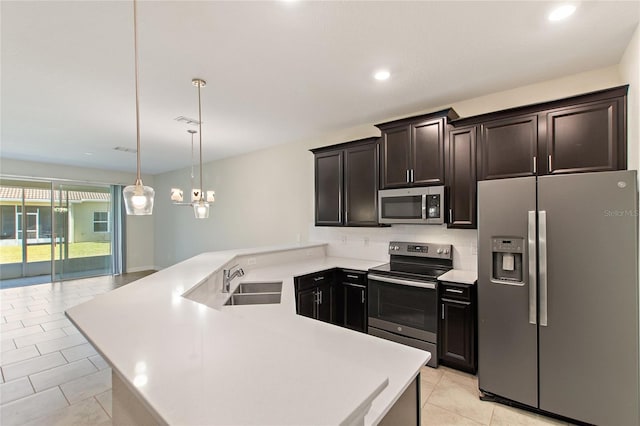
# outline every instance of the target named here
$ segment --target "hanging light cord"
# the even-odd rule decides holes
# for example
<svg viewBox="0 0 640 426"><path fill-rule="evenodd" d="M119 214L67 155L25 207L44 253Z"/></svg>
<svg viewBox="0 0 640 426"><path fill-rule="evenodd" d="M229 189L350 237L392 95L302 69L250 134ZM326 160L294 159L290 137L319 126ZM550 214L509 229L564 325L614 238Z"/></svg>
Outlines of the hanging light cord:
<svg viewBox="0 0 640 426"><path fill-rule="evenodd" d="M133 0L134 33L135 76L135 85L136 123L137 151L137 176L136 185L141 184L141 163L140 159L141 155L140 148L140 128L139 105L139 99L138 54L138 46L137 23L137 5L136 0Z"/></svg>
<svg viewBox="0 0 640 426"><path fill-rule="evenodd" d="M193 188L194 170L195 166L194 147L194 141L193 134L190 130L191 136L191 185Z"/></svg>
<svg viewBox="0 0 640 426"><path fill-rule="evenodd" d="M202 129L201 131L202 126L201 105L201 88L202 84L199 80L197 84L198 90L198 109L199 131L199 143L200 171L199 169L200 175L200 199L201 203L204 200L203 195L203 189L202 166Z"/></svg>

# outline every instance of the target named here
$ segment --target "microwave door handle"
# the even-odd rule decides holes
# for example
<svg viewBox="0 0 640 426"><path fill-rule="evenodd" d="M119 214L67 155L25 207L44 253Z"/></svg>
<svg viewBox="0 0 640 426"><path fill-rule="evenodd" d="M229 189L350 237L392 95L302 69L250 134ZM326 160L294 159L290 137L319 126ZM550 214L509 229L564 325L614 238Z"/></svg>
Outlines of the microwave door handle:
<svg viewBox="0 0 640 426"><path fill-rule="evenodd" d="M426 204L427 196L428 195L424 194L421 197L421 202L422 216L422 220L425 221L427 220L427 208Z"/></svg>

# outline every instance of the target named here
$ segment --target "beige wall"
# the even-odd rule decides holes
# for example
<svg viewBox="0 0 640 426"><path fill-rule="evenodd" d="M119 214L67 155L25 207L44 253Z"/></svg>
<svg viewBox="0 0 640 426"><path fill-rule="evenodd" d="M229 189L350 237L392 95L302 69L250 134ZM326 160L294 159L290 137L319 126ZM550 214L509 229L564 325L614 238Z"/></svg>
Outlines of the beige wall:
<svg viewBox="0 0 640 426"><path fill-rule="evenodd" d="M624 82L630 84L628 100L628 136L629 140L628 159L628 168L637 170L640 169L640 69L640 24L639 24L624 54L619 67L621 76Z"/></svg>
<svg viewBox="0 0 640 426"><path fill-rule="evenodd" d="M135 182L135 174L112 171L34 162L15 160L0 157L0 173L4 176L39 178L46 179L75 180L93 183L129 185ZM127 216L126 221L127 234L126 238L127 246L127 271L131 272L149 269L154 269L154 216ZM145 184L153 186L153 176L143 176Z"/></svg>
<svg viewBox="0 0 640 426"><path fill-rule="evenodd" d="M158 210L154 213L156 235L155 240L156 266L167 266L201 252L228 248L258 246L307 240L313 228L313 156L308 150L312 148L380 134L372 122L314 139L275 147L205 164L204 171L205 188L216 190L217 199L208 220L195 220L189 208L169 205L169 192L171 187L189 188L189 170L185 169L155 176ZM432 111L451 106L463 117L527 104L552 100L624 84L618 66L605 68L475 98L457 101L449 105L428 106L414 114ZM372 229L367 231L373 239L386 231ZM629 150L637 152L638 140L631 140ZM629 119L637 123L637 116ZM470 240L466 234L461 239Z"/></svg>

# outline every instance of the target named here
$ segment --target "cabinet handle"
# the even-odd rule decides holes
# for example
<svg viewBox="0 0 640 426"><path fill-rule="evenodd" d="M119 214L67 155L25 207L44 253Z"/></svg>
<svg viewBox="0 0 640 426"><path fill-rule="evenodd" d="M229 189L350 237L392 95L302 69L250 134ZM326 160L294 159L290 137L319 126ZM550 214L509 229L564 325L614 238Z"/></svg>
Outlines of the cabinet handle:
<svg viewBox="0 0 640 426"><path fill-rule="evenodd" d="M462 294L463 292L463 290L455 289L450 289L448 288L444 290L447 292L449 292L458 294Z"/></svg>
<svg viewBox="0 0 640 426"><path fill-rule="evenodd" d="M453 222L452 210L450 207L449 212L449 223L452 224Z"/></svg>
<svg viewBox="0 0 640 426"><path fill-rule="evenodd" d="M552 155L548 155L548 171L551 172L552 170Z"/></svg>
<svg viewBox="0 0 640 426"><path fill-rule="evenodd" d="M445 319L445 315L444 304L441 304L441 319L443 320Z"/></svg>
<svg viewBox="0 0 640 426"><path fill-rule="evenodd" d="M537 158L535 155L533 158L533 173L536 174L537 174Z"/></svg>
<svg viewBox="0 0 640 426"><path fill-rule="evenodd" d="M321 277L316 277L312 279L316 282L323 280L324 280L324 276L319 276Z"/></svg>
<svg viewBox="0 0 640 426"><path fill-rule="evenodd" d="M414 182L414 170L412 169L410 169L410 182Z"/></svg>
<svg viewBox="0 0 640 426"><path fill-rule="evenodd" d="M366 303L365 302L365 293L363 289L361 292L362 300L362 304Z"/></svg>
<svg viewBox="0 0 640 426"><path fill-rule="evenodd" d="M320 304L324 303L322 301L322 296L323 292L321 291L319 291L319 304Z"/></svg>
<svg viewBox="0 0 640 426"><path fill-rule="evenodd" d="M347 275L348 278L356 279L360 278L356 275Z"/></svg>
<svg viewBox="0 0 640 426"><path fill-rule="evenodd" d="M410 181L410 172L408 168L406 171L406 183L409 183Z"/></svg>

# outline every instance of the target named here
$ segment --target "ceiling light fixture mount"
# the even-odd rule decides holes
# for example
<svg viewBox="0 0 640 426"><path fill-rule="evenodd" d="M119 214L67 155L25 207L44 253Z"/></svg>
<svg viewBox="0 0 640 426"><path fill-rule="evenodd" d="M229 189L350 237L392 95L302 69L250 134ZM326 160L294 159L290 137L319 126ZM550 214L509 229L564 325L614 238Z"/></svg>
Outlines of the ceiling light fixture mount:
<svg viewBox="0 0 640 426"><path fill-rule="evenodd" d="M554 22L561 21L567 18L573 14L576 10L576 6L572 4L563 4L553 9L548 16L548 20Z"/></svg>
<svg viewBox="0 0 640 426"><path fill-rule="evenodd" d="M123 191L123 197L127 215L151 215L153 210L154 200L154 191L152 187L144 186L141 176L140 133L139 94L138 51L137 20L137 5L136 0L133 0L134 41L135 71L135 99L136 121L136 141L137 171L135 184L126 186Z"/></svg>
<svg viewBox="0 0 640 426"><path fill-rule="evenodd" d="M201 88L206 86L206 81L194 77L192 84L198 88L198 120L199 132L191 129L186 131L191 134L192 157L191 184L192 182L191 203L184 203L183 191L179 188L171 188L171 199L174 205L188 205L193 206L195 217L199 219L204 219L209 217L209 212L210 204L215 201L215 191L206 191L206 197L203 189L202 148L202 123L201 100ZM199 133L199 180L200 184L199 188L193 188L194 176L194 147L193 138L195 133Z"/></svg>

